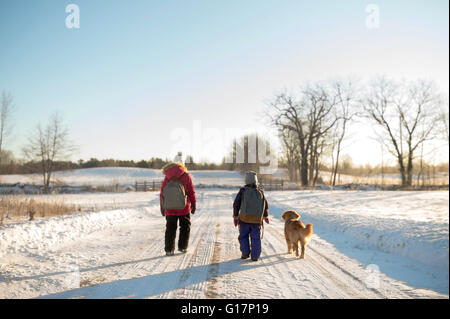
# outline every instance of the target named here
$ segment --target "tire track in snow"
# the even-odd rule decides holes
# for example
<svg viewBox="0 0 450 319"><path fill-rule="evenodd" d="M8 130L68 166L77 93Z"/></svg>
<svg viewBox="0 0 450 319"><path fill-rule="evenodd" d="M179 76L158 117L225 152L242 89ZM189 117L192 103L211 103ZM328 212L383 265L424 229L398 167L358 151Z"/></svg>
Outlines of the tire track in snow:
<svg viewBox="0 0 450 319"><path fill-rule="evenodd" d="M324 268L321 264L316 261L313 254L306 252L306 258L302 260L300 258L299 261L302 262L302 267L309 270L305 275L307 276L312 275L315 279L315 283L318 288L320 283L324 283L323 287L326 289L324 292L330 291L329 286L331 284L340 289L335 289L332 291L339 291L339 297L350 298L372 298L375 296L368 296L362 293L347 283L337 277L339 273L333 272L333 273ZM270 233L280 242L286 246L283 234L279 230L274 227L270 227L269 233ZM336 267L337 270L343 274L349 274L344 272L343 272L341 268ZM363 285L358 278L351 276L351 277L359 282ZM308 244L307 249L313 251L314 251ZM328 264L330 262L327 260Z"/></svg>
<svg viewBox="0 0 450 319"><path fill-rule="evenodd" d="M376 289L374 288L367 287L367 285L359 278L354 275L350 272L336 264L334 261L322 254L313 248L309 247L311 251L313 251L315 255L319 256L327 262L327 265L331 265L335 267L334 268L348 276L358 283L365 289L372 291L374 295L375 295L379 298L387 298L386 296ZM312 258L313 262L316 266L322 270L322 272L327 273L331 276L332 276L332 272L331 272L324 267L323 268L323 263L317 262L316 257ZM375 296L367 296L366 297L372 298ZM341 283L344 281L340 281Z"/></svg>
<svg viewBox="0 0 450 319"><path fill-rule="evenodd" d="M218 276L219 270L219 265L221 250L221 246L218 240L220 233L220 224L216 224L215 231L215 238L212 259L208 269L207 275L207 279L206 279L208 283L206 288L205 297L208 298L217 298L218 296L217 288L216 287L217 281L216 277Z"/></svg>
<svg viewBox="0 0 450 319"><path fill-rule="evenodd" d="M390 296L396 296L402 298L412 297L408 294L405 294L405 291L392 284L388 286L388 290L384 291L372 287L368 287L364 281L350 270L348 270L341 266L334 260L326 256L317 249L313 245L309 244L307 248L306 258L326 276L331 278L335 278L334 283L342 286L342 288L350 287L350 289L360 295L362 290L367 292L361 298L380 298L384 299ZM278 229L274 228L272 229L279 234L279 237L284 239L284 235ZM348 285L349 281L353 283L354 287ZM309 249L312 253L308 254Z"/></svg>
<svg viewBox="0 0 450 319"><path fill-rule="evenodd" d="M202 298L207 284L206 280L207 268L213 255L214 229L216 212L213 209L210 196L202 196L199 205L198 203L199 210L195 215L199 220L195 225L195 232L191 233L190 244L190 250L193 249L192 253L188 252L189 258L186 258L174 268L177 272L173 279L173 288L158 296L158 298Z"/></svg>
<svg viewBox="0 0 450 319"><path fill-rule="evenodd" d="M117 263L118 264L110 267L114 269L117 268L118 270L113 273L113 277L104 273L100 270L100 274L96 274L98 270L86 271L86 276L83 276L83 280L86 284L85 286L94 286L100 283L108 282L108 279L114 278L114 280L119 280L119 278L132 278L132 274L137 272L142 269L142 265L141 265L143 257L146 251L150 250L154 247L161 245L162 236L160 232L158 235L153 236L147 240L146 244L142 246L137 248L133 258ZM80 282L80 288L84 287Z"/></svg>
<svg viewBox="0 0 450 319"><path fill-rule="evenodd" d="M296 283L288 285L290 293L282 297L287 298L348 298L348 294L343 289L330 289L330 287L335 286L331 281L313 268L307 260L302 260L286 253L287 257L283 258L286 261L269 267L269 271L275 271L277 277L283 279L279 281L281 285L280 288L285 287L286 283ZM270 229L267 233L270 238L271 236L272 241L277 241L281 244L283 248L286 246L285 241L275 234ZM281 246L274 246L270 244L275 251L279 251ZM336 294L330 296L330 293Z"/></svg>
<svg viewBox="0 0 450 319"><path fill-rule="evenodd" d="M133 264L128 267L124 267L115 275L116 279L119 277L123 277L130 278L129 274L136 273L137 271L140 267L138 262L138 259L142 259L148 251L156 250L156 248L161 248L163 244L164 238L164 233L158 233L160 234L154 236L149 239L149 243L146 245L142 246L138 249L139 251L143 250L140 254L132 259L132 261L136 261L136 262L133 266Z"/></svg>
<svg viewBox="0 0 450 319"><path fill-rule="evenodd" d="M299 298L299 294L300 290L298 286L294 288L292 283L298 284L303 287L303 282L292 276L288 267L284 262L280 262L277 266L271 263L266 262L266 253L262 256L261 260L272 280L270 280L272 286L275 285L278 291L283 294L278 297L287 298ZM277 252L277 248L272 244L272 241L269 241L268 244L264 244L264 251L275 253ZM288 262L288 260L283 258L283 261Z"/></svg>

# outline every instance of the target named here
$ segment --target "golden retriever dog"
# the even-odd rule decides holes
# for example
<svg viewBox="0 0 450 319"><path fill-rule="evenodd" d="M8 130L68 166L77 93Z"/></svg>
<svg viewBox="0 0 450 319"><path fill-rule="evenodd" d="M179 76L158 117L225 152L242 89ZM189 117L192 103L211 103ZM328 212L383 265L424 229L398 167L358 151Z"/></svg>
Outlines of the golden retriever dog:
<svg viewBox="0 0 450 319"><path fill-rule="evenodd" d="M283 213L281 217L285 222L285 226L284 230L288 249L288 253L292 253L292 250L294 250L297 257L299 257L298 244L300 241L301 249L301 253L300 258L305 258L305 248L309 239L313 232L313 224L308 224L305 226L300 220L300 215L296 212L292 210L288 210Z"/></svg>

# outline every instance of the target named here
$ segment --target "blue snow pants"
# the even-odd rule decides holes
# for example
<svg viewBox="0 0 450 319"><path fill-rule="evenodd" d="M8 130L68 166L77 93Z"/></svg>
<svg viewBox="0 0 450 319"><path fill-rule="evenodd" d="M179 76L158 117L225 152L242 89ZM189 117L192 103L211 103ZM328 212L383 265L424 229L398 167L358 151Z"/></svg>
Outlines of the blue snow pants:
<svg viewBox="0 0 450 319"><path fill-rule="evenodd" d="M239 221L239 237L238 237L240 244L240 249L243 254L251 254L251 259L258 259L261 253L261 242L260 233L261 225L255 224L250 224ZM251 242L251 247L250 245Z"/></svg>

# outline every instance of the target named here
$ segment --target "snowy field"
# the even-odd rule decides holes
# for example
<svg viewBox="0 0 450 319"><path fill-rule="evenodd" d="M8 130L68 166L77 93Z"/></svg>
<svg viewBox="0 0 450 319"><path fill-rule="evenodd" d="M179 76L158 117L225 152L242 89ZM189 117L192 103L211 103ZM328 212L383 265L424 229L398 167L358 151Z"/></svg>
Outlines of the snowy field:
<svg viewBox="0 0 450 319"><path fill-rule="evenodd" d="M53 181L57 184L64 184L72 186L82 186L86 185L93 186L114 185L118 184L122 186L134 186L136 181L140 182L149 181L159 181L163 180L163 175L160 169L131 168L117 167L106 167L102 168L97 168L79 169L64 171L58 171L53 173ZM192 177L195 184L218 185L216 186L227 185L242 185L243 179L239 172L218 170L216 171L190 171ZM11 184L17 183L42 185L42 175L38 174L26 174L24 175L0 175L0 183Z"/></svg>
<svg viewBox="0 0 450 319"><path fill-rule="evenodd" d="M448 192L310 191L267 192L270 207L271 223L265 226L262 258L259 262L241 261L236 229L231 220L234 190L198 189L198 211L193 217L189 253L166 257L163 252L165 219L159 213L158 193L131 193L47 195L37 196L48 201L63 197L65 202L95 206L98 211L12 224L0 228L0 298L33 298L38 297L61 298L443 298L448 298L448 229L449 199ZM289 207L301 212L304 223L314 223L314 234L303 261L287 254L280 214Z"/></svg>
<svg viewBox="0 0 450 319"><path fill-rule="evenodd" d="M53 173L53 182L57 185L84 186L108 186L119 185L123 187L133 187L135 182L154 181L159 181L164 179L160 169L131 168L121 167L104 167L98 168L79 169L64 171L58 171ZM242 184L243 179L239 172L219 170L213 171L196 171L194 170L190 172L196 185L231 186L237 186ZM339 175L339 182L345 184L351 183L366 184L399 184L401 180L399 174L385 174L383 180L381 175L354 176L346 175ZM42 176L39 174L26 174L24 175L0 175L0 183L7 184L16 184L14 183L42 185ZM450 183L448 174L438 173L433 184L441 185ZM286 169L279 169L274 175L274 177L288 179L288 173ZM320 175L324 181L329 181L330 177L330 172L321 172Z"/></svg>

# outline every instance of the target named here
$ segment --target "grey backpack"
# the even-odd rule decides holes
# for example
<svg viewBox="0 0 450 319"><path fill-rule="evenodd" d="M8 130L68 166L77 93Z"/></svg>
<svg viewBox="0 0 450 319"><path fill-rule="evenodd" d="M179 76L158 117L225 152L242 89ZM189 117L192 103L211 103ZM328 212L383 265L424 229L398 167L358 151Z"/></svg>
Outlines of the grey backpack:
<svg viewBox="0 0 450 319"><path fill-rule="evenodd" d="M168 182L165 186L163 190L162 199L162 205L163 209L168 210L179 210L184 209L187 203L187 200L184 187L182 183L177 178L176 180L172 180Z"/></svg>
<svg viewBox="0 0 450 319"><path fill-rule="evenodd" d="M248 187L246 186L243 193L243 197L241 202L241 206L239 216L240 220L246 223L255 224L259 224L262 222L264 209L265 209L265 203L264 196L261 190L257 188L253 187Z"/></svg>

